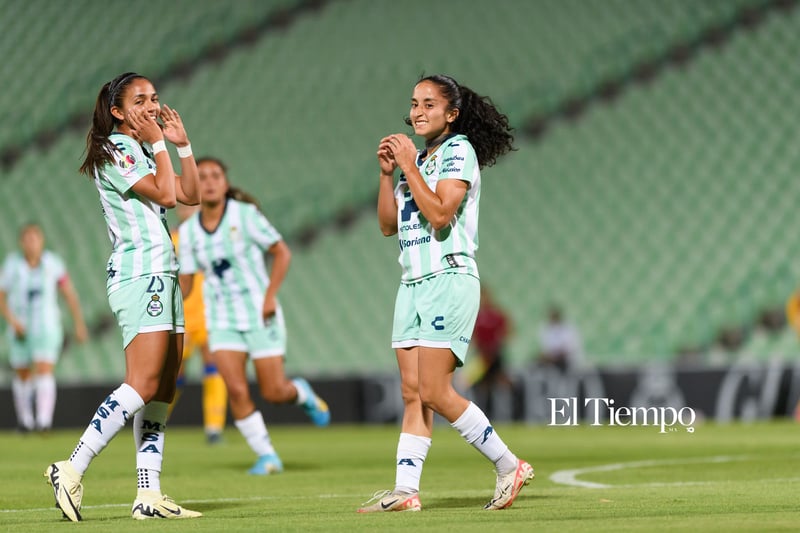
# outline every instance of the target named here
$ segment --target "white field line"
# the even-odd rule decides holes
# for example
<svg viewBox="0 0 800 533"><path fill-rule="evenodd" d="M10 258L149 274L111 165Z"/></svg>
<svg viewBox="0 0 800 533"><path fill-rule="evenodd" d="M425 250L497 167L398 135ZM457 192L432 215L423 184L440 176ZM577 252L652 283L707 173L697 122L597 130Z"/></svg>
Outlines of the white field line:
<svg viewBox="0 0 800 533"><path fill-rule="evenodd" d="M680 486L709 484L714 482L694 481L667 483L656 483L613 485L593 482L578 479L578 476L590 473L615 471L630 468L637 468L667 465L723 463L728 462L745 460L747 456L712 456L714 457L678 459L648 460L617 463L574 469L557 471L550 476L550 480L555 483L593 489L626 488L648 486Z"/></svg>

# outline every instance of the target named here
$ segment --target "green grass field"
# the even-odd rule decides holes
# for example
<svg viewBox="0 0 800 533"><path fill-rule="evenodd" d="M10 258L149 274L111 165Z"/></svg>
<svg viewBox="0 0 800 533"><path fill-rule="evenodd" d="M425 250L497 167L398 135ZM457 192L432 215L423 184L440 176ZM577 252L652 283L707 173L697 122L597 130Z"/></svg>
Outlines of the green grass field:
<svg viewBox="0 0 800 533"><path fill-rule="evenodd" d="M87 531L383 531L413 529L417 531L581 531L748 531L798 530L798 495L800 456L797 425L789 420L741 425L699 425L693 434L683 430L660 435L655 428L496 426L498 432L517 454L534 464L537 478L507 511L487 512L480 509L494 491L494 474L488 462L445 425L438 424L422 481L422 513L357 514L354 510L377 490L393 487L397 426L272 427L271 435L287 469L283 474L260 478L245 474L254 458L237 431L228 429L223 446L207 447L200 429L171 428L168 435L162 490L190 508L202 511L205 516L196 520L136 522L130 518L130 507L135 495L135 460L129 431L117 437L94 463L84 479L83 523L75 524L62 520L42 475L47 463L67 457L82 430L57 431L47 437L0 432L2 455L2 482L0 486L0 531L55 531L73 528Z"/></svg>

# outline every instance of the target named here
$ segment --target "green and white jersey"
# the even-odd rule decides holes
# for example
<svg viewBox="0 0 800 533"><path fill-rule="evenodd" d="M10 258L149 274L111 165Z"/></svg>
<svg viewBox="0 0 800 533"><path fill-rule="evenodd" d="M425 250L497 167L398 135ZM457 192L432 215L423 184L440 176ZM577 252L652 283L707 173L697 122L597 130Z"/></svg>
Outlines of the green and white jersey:
<svg viewBox="0 0 800 533"><path fill-rule="evenodd" d="M0 278L0 289L7 294L7 304L15 317L25 326L27 335L34 337L62 331L62 324L57 291L59 284L67 280L67 271L61 258L49 251L45 250L38 265L32 268L21 253L13 252L6 257Z"/></svg>
<svg viewBox="0 0 800 533"><path fill-rule="evenodd" d="M447 139L423 162L421 151L416 163L422 176L431 190L435 192L438 181L448 179L457 179L468 183L467 193L448 226L436 231L419 210L408 186L405 176L401 175L394 192L398 210L398 234L400 251L399 262L402 268L401 283L413 283L446 272L464 273L479 277L475 256L478 245L478 223L480 188L480 173L477 158L473 148L465 135L457 134Z"/></svg>
<svg viewBox="0 0 800 533"><path fill-rule="evenodd" d="M200 223L200 213L196 213L179 226L179 254L181 274L192 274L199 271L204 273L203 289L206 325L209 330L227 330L248 331L263 327L262 310L265 293L270 284L263 254L273 245L282 240L281 236L262 213L253 204L227 199L220 225L212 232L207 231Z"/></svg>
<svg viewBox="0 0 800 533"><path fill-rule="evenodd" d="M138 181L149 174L155 174L156 168L155 161L132 137L119 133L112 133L110 139L117 149L114 154L114 162L95 170L95 181L113 249L107 265L107 290L109 294L126 281L154 274L177 274L178 264L167 226L166 209L154 202L135 193L132 188Z"/></svg>

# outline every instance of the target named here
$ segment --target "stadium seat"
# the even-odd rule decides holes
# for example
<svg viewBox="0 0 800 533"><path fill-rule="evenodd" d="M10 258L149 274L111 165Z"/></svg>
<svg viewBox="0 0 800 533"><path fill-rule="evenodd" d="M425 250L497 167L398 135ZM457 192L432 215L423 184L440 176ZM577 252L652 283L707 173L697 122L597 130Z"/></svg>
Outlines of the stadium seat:
<svg viewBox="0 0 800 533"><path fill-rule="evenodd" d="M519 150L484 172L480 261L483 279L512 313L517 329L508 353L512 364L524 364L536 349L536 327L550 302L559 302L582 331L588 356L599 365L671 358L683 345L710 345L721 326L751 322L762 306L784 298L800 274L790 255L800 242L790 223L800 183L794 176L800 157L792 145L798 76L790 50L797 42L800 19L796 11L772 15L752 31L736 31L725 46L701 51L689 64L664 71L647 85L631 86L615 100L588 108L579 121L554 123L539 143L518 136ZM288 370L324 374L388 371L396 366L389 345L392 306L399 274L394 240L382 238L374 220L375 146L383 134L409 130L402 122L413 82L420 73L447 72L495 100L515 125L592 91L609 78L629 77L637 65L734 20L742 7L764 5L764 0L653 3L617 0L592 5L580 0L517 1L497 3L488 11L480 0L465 0L435 38L458 46L438 48L413 25L395 25L389 38L384 20L402 20L428 2L334 2L214 62L199 63L189 77L159 86L163 101L177 108L185 119L197 155L212 154L229 163L231 181L258 196L268 216L291 243L304 228L316 227L321 235L309 248L296 247L293 268L281 295L289 327ZM0 147L23 140L76 111L89 115L98 86L125 65L159 75L267 15L257 0L238 3L230 10L209 2L192 15L193 43L164 55L162 51L187 4L174 1L142 41L118 50L93 31L89 2L73 2L55 15L44 0L21 4L6 0L0 6L30 23L28 34L15 29L0 37L4 50L37 50L30 61L12 53L2 67L21 101L0 101L0 113L21 127L0 132ZM19 221L29 218L32 204L53 248L66 257L91 320L107 314L103 270L109 247L93 186L75 172L84 148L84 133L61 135L48 151L27 150L0 182L0 197L14 199L0 215L0 242L13 246ZM87 347L77 347L63 373L119 372L115 333ZM335 222L338 212L368 205L367 214L342 231ZM108 6L101 16L124 19L128 8ZM30 65L55 64L48 77ZM766 287L760 285L765 276L776 279Z"/></svg>
<svg viewBox="0 0 800 533"><path fill-rule="evenodd" d="M4 124L15 124L0 130L0 149L28 142L42 130L59 127L72 115L85 113L88 118L100 87L115 76L130 69L157 79L170 74L170 69L181 62L196 58L208 47L228 41L241 31L259 23L275 11L295 4L295 0L239 0L233 3L178 0L166 3L155 0L141 0L134 7L123 2L94 2L90 0L75 0L63 3L54 3L47 0L1 0L0 8L7 23L0 38L3 61L0 72L9 85L0 97L0 111ZM125 31L123 45L113 29L134 27L138 20L146 21L140 31Z"/></svg>

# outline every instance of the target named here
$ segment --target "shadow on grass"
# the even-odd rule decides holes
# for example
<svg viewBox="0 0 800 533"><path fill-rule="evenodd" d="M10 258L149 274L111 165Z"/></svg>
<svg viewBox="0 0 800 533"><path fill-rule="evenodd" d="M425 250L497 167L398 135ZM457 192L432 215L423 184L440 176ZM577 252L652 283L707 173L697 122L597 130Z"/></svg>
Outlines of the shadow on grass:
<svg viewBox="0 0 800 533"><path fill-rule="evenodd" d="M428 509L481 508L489 501L492 496L488 495L484 497L480 496L440 498L430 498L423 502L423 508ZM556 496L538 495L531 495L525 494L520 497L525 500L541 500L549 498L553 498Z"/></svg>
<svg viewBox="0 0 800 533"><path fill-rule="evenodd" d="M305 462L289 461L284 463L284 470L287 472L298 472L313 471L317 471L325 469L325 467L319 463Z"/></svg>
<svg viewBox="0 0 800 533"><path fill-rule="evenodd" d="M256 458L254 456L251 460L246 462L241 460L231 461L227 461L216 465L215 469L221 471L247 472L256 462ZM323 467L318 463L289 461L284 463L284 472L306 472L323 470Z"/></svg>

